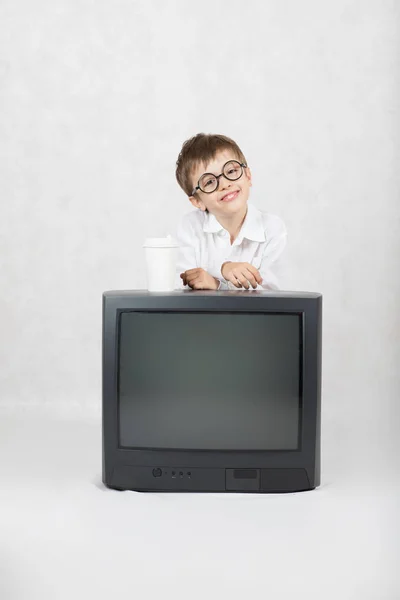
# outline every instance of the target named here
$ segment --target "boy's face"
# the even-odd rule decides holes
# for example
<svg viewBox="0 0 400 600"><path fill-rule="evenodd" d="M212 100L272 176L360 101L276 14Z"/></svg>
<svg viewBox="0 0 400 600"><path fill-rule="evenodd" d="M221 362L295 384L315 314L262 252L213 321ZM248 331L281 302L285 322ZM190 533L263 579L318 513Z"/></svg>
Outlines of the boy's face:
<svg viewBox="0 0 400 600"><path fill-rule="evenodd" d="M249 167L243 169L243 175L238 179L233 181L228 179L224 176L219 177L219 184L217 189L211 193L205 193L198 189L195 195L189 197L192 204L203 211L207 210L217 217L225 217L234 215L236 213L241 213L248 200L251 183L251 175ZM222 172L224 164L232 159L241 162L230 150L224 150L217 153L215 159L208 163L205 168L201 163L196 169L192 177L193 189L197 186L200 178L204 173L210 173L217 176Z"/></svg>

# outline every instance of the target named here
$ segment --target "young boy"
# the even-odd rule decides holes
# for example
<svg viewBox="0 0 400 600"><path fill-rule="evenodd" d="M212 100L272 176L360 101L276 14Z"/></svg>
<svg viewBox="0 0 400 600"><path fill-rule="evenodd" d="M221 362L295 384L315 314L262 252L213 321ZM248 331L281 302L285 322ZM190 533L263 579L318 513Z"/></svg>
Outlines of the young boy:
<svg viewBox="0 0 400 600"><path fill-rule="evenodd" d="M186 214L178 225L176 236L180 247L177 268L177 289L187 286L193 290L254 289L279 290L278 279L272 269L286 244L286 227L278 216L262 212L248 203L251 181L251 173L244 156L237 144L226 136L200 133L185 142L177 160L176 179L196 210Z"/></svg>

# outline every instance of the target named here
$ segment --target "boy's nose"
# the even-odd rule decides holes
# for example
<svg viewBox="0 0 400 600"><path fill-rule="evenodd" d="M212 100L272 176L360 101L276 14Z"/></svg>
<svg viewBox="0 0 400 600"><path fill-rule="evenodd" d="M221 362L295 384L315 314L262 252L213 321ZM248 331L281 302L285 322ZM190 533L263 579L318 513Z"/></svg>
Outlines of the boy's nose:
<svg viewBox="0 0 400 600"><path fill-rule="evenodd" d="M229 188L232 182L222 175L219 180L219 189L222 190Z"/></svg>

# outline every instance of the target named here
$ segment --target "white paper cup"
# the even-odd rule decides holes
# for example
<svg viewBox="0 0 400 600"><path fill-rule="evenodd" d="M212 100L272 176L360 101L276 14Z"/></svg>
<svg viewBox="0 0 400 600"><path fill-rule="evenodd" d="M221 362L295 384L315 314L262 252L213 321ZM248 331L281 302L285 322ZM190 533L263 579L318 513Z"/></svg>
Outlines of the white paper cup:
<svg viewBox="0 0 400 600"><path fill-rule="evenodd" d="M179 244L169 235L165 238L147 238L144 243L146 262L147 284L148 290L153 292L172 291L175 289L176 270Z"/></svg>

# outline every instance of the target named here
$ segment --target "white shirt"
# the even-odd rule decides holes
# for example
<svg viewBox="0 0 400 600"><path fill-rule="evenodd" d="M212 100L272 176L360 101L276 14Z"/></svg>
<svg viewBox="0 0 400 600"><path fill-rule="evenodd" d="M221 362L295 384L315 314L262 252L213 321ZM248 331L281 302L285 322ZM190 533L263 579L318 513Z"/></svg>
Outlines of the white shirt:
<svg viewBox="0 0 400 600"><path fill-rule="evenodd" d="M233 289L237 291L244 288L237 288L231 283L224 279L221 273L221 267L224 262L248 262L258 269L263 280L262 284L257 284L257 289L279 290L279 283L276 274L279 270L281 261L277 261L286 245L287 232L284 223L278 216L260 211L249 203L247 213L239 233L232 245L230 241L230 235L212 214L196 209L183 216L176 230L176 237L179 244L179 249L176 276L176 289L186 289L190 286L184 286L180 274L187 270L195 268L202 268L221 281L219 289Z"/></svg>

